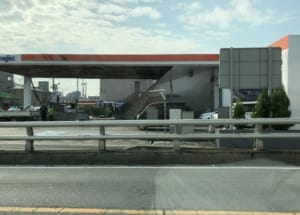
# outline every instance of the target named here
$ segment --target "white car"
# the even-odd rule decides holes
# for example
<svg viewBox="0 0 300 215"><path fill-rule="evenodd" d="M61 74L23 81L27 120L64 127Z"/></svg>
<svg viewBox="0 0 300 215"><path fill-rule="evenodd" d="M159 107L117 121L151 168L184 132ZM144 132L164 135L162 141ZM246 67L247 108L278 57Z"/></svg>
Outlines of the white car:
<svg viewBox="0 0 300 215"><path fill-rule="evenodd" d="M40 108L42 107L38 106L37 107L33 107L33 111L40 111Z"/></svg>
<svg viewBox="0 0 300 215"><path fill-rule="evenodd" d="M20 108L16 106L13 106L11 107L7 110L13 112L17 111L21 111L21 109Z"/></svg>
<svg viewBox="0 0 300 215"><path fill-rule="evenodd" d="M218 119L218 112L216 111L212 111L214 112L210 112L202 113L199 118L202 119Z"/></svg>

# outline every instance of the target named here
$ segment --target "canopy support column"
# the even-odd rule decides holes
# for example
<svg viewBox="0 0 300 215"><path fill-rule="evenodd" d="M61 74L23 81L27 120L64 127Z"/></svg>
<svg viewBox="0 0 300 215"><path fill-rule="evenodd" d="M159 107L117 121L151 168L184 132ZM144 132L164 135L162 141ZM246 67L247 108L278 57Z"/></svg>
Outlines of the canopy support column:
<svg viewBox="0 0 300 215"><path fill-rule="evenodd" d="M25 76L24 79L24 84L23 99L23 107L26 108L27 106L31 106L31 77Z"/></svg>

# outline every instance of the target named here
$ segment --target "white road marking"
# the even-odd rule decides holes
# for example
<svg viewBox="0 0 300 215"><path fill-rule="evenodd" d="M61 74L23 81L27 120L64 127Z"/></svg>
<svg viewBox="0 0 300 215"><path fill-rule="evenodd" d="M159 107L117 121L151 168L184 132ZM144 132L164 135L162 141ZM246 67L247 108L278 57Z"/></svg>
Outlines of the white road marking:
<svg viewBox="0 0 300 215"><path fill-rule="evenodd" d="M299 213L295 212L271 212L261 211L263 212L255 211L231 211L213 210L209 211L199 210L169 210L157 209L147 210L125 209L117 209L95 208L68 208L34 207L6 207L0 206L0 212L11 213L28 213L33 214L38 213L38 214L42 213L61 214L83 214L81 213L90 214L106 214L117 215L121 214L126 215L154 215L152 214L161 215L165 214L168 215L295 215Z"/></svg>
<svg viewBox="0 0 300 215"><path fill-rule="evenodd" d="M175 169L182 170L186 169L189 170L224 170L228 169L237 170L300 170L300 167L296 166L277 166L279 167L274 166L270 167L271 166L212 166L159 166L111 166L107 165L109 166L1 166L0 169L164 169L177 170Z"/></svg>

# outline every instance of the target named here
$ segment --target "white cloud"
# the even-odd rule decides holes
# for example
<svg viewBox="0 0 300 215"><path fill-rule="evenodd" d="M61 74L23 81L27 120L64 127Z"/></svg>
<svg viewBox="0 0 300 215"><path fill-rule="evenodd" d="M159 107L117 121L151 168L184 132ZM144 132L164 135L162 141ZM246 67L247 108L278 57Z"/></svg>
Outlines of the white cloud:
<svg viewBox="0 0 300 215"><path fill-rule="evenodd" d="M229 33L225 31L219 31L207 30L209 31L205 31L204 36L209 37L215 38L217 40L222 40L222 38L230 36L229 35Z"/></svg>
<svg viewBox="0 0 300 215"><path fill-rule="evenodd" d="M122 4L126 4L131 3L131 4L146 3L154 3L161 2L161 0L112 0L110 1L115 3Z"/></svg>
<svg viewBox="0 0 300 215"><path fill-rule="evenodd" d="M220 33L220 30L227 31L241 24L252 27L259 26L269 23L271 23L278 19L275 11L270 9L264 8L256 8L254 2L250 0L231 0L230 3L223 6L216 5L212 8L204 8L197 2L186 4L184 7L181 2L178 6L183 7L183 12L178 16L178 20L186 25L186 29L198 29L198 31L203 31L213 29Z"/></svg>
<svg viewBox="0 0 300 215"><path fill-rule="evenodd" d="M104 14L102 13L109 14L121 14L126 12L127 10L127 9L121 6L114 4L110 4L104 3L106 4L99 4L97 8L97 12L100 14Z"/></svg>
<svg viewBox="0 0 300 215"><path fill-rule="evenodd" d="M243 23L250 24L248 25L255 26L262 25L266 23L271 22L276 19L276 15L274 10L269 9L265 9L261 10L254 7L253 2L254 1L246 0L241 1L239 0L232 0L231 5L232 3L233 11L232 16L235 18L239 18L240 22Z"/></svg>
<svg viewBox="0 0 300 215"><path fill-rule="evenodd" d="M1 1L0 14L2 13L6 13L9 12L12 8L12 3L8 0L3 0Z"/></svg>
<svg viewBox="0 0 300 215"><path fill-rule="evenodd" d="M163 1L161 0L140 0L141 2L146 3L157 3Z"/></svg>
<svg viewBox="0 0 300 215"><path fill-rule="evenodd" d="M136 3L138 3L138 0L111 0L111 2L121 4Z"/></svg>
<svg viewBox="0 0 300 215"><path fill-rule="evenodd" d="M6 20L6 22L11 24L13 25L14 23L21 22L24 20L24 15L19 11L12 11L10 12L5 14L1 14L0 16L1 20Z"/></svg>
<svg viewBox="0 0 300 215"><path fill-rule="evenodd" d="M14 1L16 7L21 10L25 10L29 9L34 5L34 1L30 0L20 0L18 1Z"/></svg>
<svg viewBox="0 0 300 215"><path fill-rule="evenodd" d="M172 33L165 31L156 31L146 30L139 28L133 28L123 27L125 28L113 29L112 32L114 32L110 35L114 35L111 39L111 46L106 46L107 50L112 49L116 50L118 49L123 53L179 53L196 52L201 50L200 45L195 41L191 39L185 39L184 37L176 36L172 37ZM120 38L116 36L121 34L125 40L120 40Z"/></svg>
<svg viewBox="0 0 300 215"><path fill-rule="evenodd" d="M170 8L173 10L182 10L186 12L191 13L194 11L200 10L202 7L202 6L199 2L185 3L181 2L177 4L176 4Z"/></svg>
<svg viewBox="0 0 300 215"><path fill-rule="evenodd" d="M40 3L39 0L31 0L31 6L21 10L22 5L18 4L10 4L11 11L8 14L16 19L7 18L0 22L0 41L0 50L4 53L161 53L184 52L193 52L201 50L201 46L192 39L185 38L167 30L165 24L158 30L147 30L147 26L135 27L129 27L128 22L132 19L137 19L141 17L148 17L152 19L158 19L162 16L155 8L136 6L131 9L128 5L124 5L104 2L74 0L70 1L54 0L49 3ZM0 13L0 16L8 15L4 13ZM15 3L19 1L11 1Z"/></svg>
<svg viewBox="0 0 300 215"><path fill-rule="evenodd" d="M122 22L126 21L128 17L122 14L123 15L118 15L104 14L103 17L104 19L109 21L116 22Z"/></svg>
<svg viewBox="0 0 300 215"><path fill-rule="evenodd" d="M158 24L157 22L157 27L162 28L167 28L167 23L165 22L159 22Z"/></svg>
<svg viewBox="0 0 300 215"><path fill-rule="evenodd" d="M146 6L148 7L137 7L132 10L131 9L130 16L137 17L147 16L151 18L152 19L157 19L161 18L161 14L155 9L152 7Z"/></svg>

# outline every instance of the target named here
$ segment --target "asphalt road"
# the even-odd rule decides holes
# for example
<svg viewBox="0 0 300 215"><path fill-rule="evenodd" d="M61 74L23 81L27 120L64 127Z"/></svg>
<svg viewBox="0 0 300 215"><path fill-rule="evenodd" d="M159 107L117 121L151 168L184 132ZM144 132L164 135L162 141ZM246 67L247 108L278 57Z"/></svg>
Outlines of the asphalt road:
<svg viewBox="0 0 300 215"><path fill-rule="evenodd" d="M231 214L227 211L232 211L236 214L242 214L242 211L258 211L258 215L264 212L295 212L300 211L300 167L290 166L278 162L267 160L250 160L232 164L217 166L171 166L159 167L151 166L86 166L68 167L64 166L56 167L36 167L24 166L18 167L4 166L0 167L0 212L7 214L18 214L43 212L43 214L54 214L58 213L79 214L163 214L198 214L202 211L218 211L222 214Z"/></svg>

